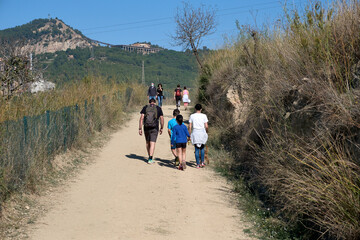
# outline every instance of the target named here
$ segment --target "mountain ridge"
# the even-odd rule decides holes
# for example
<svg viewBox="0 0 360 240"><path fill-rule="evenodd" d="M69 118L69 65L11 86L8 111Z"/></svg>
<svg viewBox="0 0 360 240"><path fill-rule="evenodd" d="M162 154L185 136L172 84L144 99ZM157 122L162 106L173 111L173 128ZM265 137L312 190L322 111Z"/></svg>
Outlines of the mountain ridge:
<svg viewBox="0 0 360 240"><path fill-rule="evenodd" d="M67 49L84 48L99 45L92 42L78 30L74 29L59 19L55 18L56 19L37 19L25 24L11 28L0 30L0 39L8 40L12 41L21 40L23 41L23 49L29 52L32 52L36 54L47 53L53 53L57 51L66 51Z"/></svg>

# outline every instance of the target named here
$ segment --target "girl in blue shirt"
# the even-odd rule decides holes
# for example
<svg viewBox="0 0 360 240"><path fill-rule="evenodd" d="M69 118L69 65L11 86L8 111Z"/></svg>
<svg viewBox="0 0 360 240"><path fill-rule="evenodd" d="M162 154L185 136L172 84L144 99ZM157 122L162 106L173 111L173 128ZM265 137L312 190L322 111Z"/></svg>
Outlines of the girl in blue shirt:
<svg viewBox="0 0 360 240"><path fill-rule="evenodd" d="M183 116L181 115L177 115L176 120L178 124L174 126L173 131L173 135L176 139L176 147L177 155L180 161L179 170L185 170L186 168L186 144L190 138L190 135L186 126L182 124L183 122Z"/></svg>

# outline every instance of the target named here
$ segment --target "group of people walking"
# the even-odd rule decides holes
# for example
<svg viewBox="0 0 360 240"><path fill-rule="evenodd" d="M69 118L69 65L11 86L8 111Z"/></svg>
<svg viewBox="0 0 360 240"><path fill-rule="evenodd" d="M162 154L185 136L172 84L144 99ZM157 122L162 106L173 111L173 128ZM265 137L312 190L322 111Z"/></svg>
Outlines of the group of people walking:
<svg viewBox="0 0 360 240"><path fill-rule="evenodd" d="M184 100L189 100L189 94L185 86L183 92L179 84L174 92L174 99L176 102L176 109L173 110L173 118L167 123L168 134L170 138L170 148L174 158L174 165L180 170L186 170L186 150L187 146L190 142L194 145L195 149L196 168L200 168L205 166L205 147L208 137L208 119L206 115L202 113L202 108L201 104L195 104L195 113L191 114L189 120L189 128L184 123L184 119L179 110L181 97L183 101L186 110L189 102ZM141 114L139 122L139 135L145 135L147 154L148 152L148 162L149 164L153 163L153 156L158 135L163 133L164 123L164 118L162 108L163 93L162 84L158 84L157 95L149 95L154 93L150 89L154 84L148 90L149 104L143 107L140 113ZM159 87L161 92L160 99L159 98ZM158 98L158 105L156 105L156 98Z"/></svg>
<svg viewBox="0 0 360 240"><path fill-rule="evenodd" d="M155 84L153 83L152 82L150 87L149 87L147 95L149 100L151 99L158 100L158 104L161 108L162 106L162 105L164 97L163 92L163 88L161 83L158 84L157 88L155 88Z"/></svg>
<svg viewBox="0 0 360 240"><path fill-rule="evenodd" d="M181 101L183 101L185 110L187 110L188 105L191 101L189 97L189 91L188 91L186 86L184 86L183 91L180 87L180 85L177 85L177 87L174 92L174 99L176 103L176 108L179 109L181 104ZM147 95L149 100L154 99L158 101L158 106L162 108L163 101L165 98L164 91L163 87L161 83L158 84L156 89L154 82L153 84L152 82L150 87L149 87Z"/></svg>

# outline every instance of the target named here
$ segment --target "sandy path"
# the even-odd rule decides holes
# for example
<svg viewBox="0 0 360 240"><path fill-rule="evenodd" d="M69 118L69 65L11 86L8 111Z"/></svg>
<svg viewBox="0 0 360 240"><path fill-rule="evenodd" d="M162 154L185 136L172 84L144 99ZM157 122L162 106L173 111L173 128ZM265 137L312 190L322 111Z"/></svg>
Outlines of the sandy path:
<svg viewBox="0 0 360 240"><path fill-rule="evenodd" d="M207 168L203 169L197 169L193 167L195 161L193 151L193 147L189 146L187 158L190 165L184 172L174 169L170 159L173 159L169 149L169 139L166 132L158 138L157 147L155 151L156 163L149 166L145 161L146 154L144 137L137 134L139 114L134 114L126 126L112 136L111 140L102 150L95 162L82 171L76 181L70 183L51 210L42 218L37 221L30 235L30 239L38 240L99 239L220 239L251 239L243 233L246 224L241 221L241 213L236 208L234 198L226 181ZM166 126L171 116L172 108L168 106L163 106Z"/></svg>

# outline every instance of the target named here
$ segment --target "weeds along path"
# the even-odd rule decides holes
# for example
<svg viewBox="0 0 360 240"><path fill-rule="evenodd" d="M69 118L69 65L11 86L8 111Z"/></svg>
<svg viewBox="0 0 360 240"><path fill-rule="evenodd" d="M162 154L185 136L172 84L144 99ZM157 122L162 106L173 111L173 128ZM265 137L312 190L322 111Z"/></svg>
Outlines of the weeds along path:
<svg viewBox="0 0 360 240"><path fill-rule="evenodd" d="M37 240L92 239L106 240L113 239L252 239L242 232L248 227L241 219L241 213L236 207L236 202L226 181L207 168L203 169L195 169L194 148L188 145L187 157L189 166L184 172L174 169L169 144L169 138L166 131L158 139L155 152L156 164L149 165L145 162L147 157L144 137L137 134L139 114L134 112L131 119L121 130L114 134L108 144L104 147L94 163L86 167L79 175L75 181L70 182L66 190L58 193L58 199L49 212L35 223L29 234L31 239ZM166 126L171 116L173 106L163 106ZM186 120L189 114L183 114Z"/></svg>

